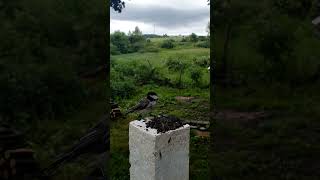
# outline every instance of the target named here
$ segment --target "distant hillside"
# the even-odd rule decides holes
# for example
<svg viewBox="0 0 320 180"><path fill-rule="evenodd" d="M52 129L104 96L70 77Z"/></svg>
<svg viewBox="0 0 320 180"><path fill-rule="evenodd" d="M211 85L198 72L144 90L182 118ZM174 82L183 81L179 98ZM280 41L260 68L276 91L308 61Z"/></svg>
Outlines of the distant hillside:
<svg viewBox="0 0 320 180"><path fill-rule="evenodd" d="M154 34L143 34L144 37L149 38L155 38L162 37L162 36Z"/></svg>

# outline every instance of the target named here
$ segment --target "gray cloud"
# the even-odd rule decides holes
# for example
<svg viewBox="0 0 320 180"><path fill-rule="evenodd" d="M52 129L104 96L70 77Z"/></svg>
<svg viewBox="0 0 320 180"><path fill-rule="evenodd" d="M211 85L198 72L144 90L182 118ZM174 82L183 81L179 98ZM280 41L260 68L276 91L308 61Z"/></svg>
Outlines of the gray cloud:
<svg viewBox="0 0 320 180"><path fill-rule="evenodd" d="M154 24L161 27L166 28L171 28L190 27L195 24L197 24L206 20L209 19L210 15L209 8L182 9L178 9L167 7L155 6L151 6L145 7L131 4L131 6L127 6L123 12L119 14L111 10L111 20L119 20L132 21L141 22L149 24Z"/></svg>

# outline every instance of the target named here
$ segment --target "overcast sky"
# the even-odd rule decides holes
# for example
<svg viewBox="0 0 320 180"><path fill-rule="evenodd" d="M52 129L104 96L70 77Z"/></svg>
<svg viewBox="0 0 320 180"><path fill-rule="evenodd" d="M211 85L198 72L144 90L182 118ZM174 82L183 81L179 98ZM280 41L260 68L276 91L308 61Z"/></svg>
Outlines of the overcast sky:
<svg viewBox="0 0 320 180"><path fill-rule="evenodd" d="M161 35L165 34L172 35L188 35L193 32L199 35L207 35L206 28L210 18L210 8L207 4L207 0L125 0L126 6L122 13L118 13L111 9L110 10L111 15L110 26L110 32L115 32L113 31L119 30L127 33L130 29L132 32L137 25L144 34L151 34L155 33Z"/></svg>

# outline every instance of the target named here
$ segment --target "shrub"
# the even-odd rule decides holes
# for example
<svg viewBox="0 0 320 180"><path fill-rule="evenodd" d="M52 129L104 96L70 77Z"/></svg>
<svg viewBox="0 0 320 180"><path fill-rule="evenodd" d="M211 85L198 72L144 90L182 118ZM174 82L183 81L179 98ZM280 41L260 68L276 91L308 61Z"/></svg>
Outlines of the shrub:
<svg viewBox="0 0 320 180"><path fill-rule="evenodd" d="M135 79L136 79L138 83L144 84L153 83L159 81L161 78L160 71L155 67L154 67L148 62L150 64L142 64L136 68L136 74Z"/></svg>
<svg viewBox="0 0 320 180"><path fill-rule="evenodd" d="M161 43L161 48L171 49L175 47L172 40L164 40L162 44Z"/></svg>
<svg viewBox="0 0 320 180"><path fill-rule="evenodd" d="M111 69L110 76L110 82L111 93L112 99L124 98L129 97L135 93L136 85L135 87L135 82L133 78L135 73L134 71L135 69L131 67L135 67L131 64L118 64L116 67ZM127 70L131 70L132 71L127 71Z"/></svg>
<svg viewBox="0 0 320 180"><path fill-rule="evenodd" d="M196 45L196 47L205 48L210 48L210 41L200 41L202 42L198 42Z"/></svg>
<svg viewBox="0 0 320 180"><path fill-rule="evenodd" d="M111 43L110 44L110 54L113 55L117 55L121 54L117 47Z"/></svg>
<svg viewBox="0 0 320 180"><path fill-rule="evenodd" d="M125 54L123 53L128 53L129 49L129 39L128 37L125 33L118 31L115 32L110 35L110 42L116 47L119 52Z"/></svg>
<svg viewBox="0 0 320 180"><path fill-rule="evenodd" d="M120 80L113 79L111 82L111 90L112 98L114 99L121 98L125 98L129 97L135 93L136 87L134 81L132 79Z"/></svg>
<svg viewBox="0 0 320 180"><path fill-rule="evenodd" d="M174 72L179 72L179 79L178 84L181 89L182 85L182 77L187 67L187 64L178 59L174 59L170 58L169 59L166 63L166 67L167 66L169 71Z"/></svg>
<svg viewBox="0 0 320 180"><path fill-rule="evenodd" d="M200 83L200 81L202 76L201 69L199 68L192 68L190 71L190 77L194 83L195 85L199 85Z"/></svg>
<svg viewBox="0 0 320 180"><path fill-rule="evenodd" d="M196 65L204 68L209 66L210 64L210 57L206 56L199 56L201 57L197 57L193 59L193 63Z"/></svg>
<svg viewBox="0 0 320 180"><path fill-rule="evenodd" d="M149 44L147 44L144 48L139 51L140 52L142 53L147 52L159 52L159 48L153 45Z"/></svg>
<svg viewBox="0 0 320 180"><path fill-rule="evenodd" d="M181 40L181 42L187 42L188 41L187 38L183 37Z"/></svg>

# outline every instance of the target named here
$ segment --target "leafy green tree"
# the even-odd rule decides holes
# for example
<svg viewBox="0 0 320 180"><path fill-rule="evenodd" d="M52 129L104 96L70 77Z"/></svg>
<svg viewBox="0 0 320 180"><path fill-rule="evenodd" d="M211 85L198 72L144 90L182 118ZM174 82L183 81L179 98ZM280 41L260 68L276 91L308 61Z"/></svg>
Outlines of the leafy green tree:
<svg viewBox="0 0 320 180"><path fill-rule="evenodd" d="M117 47L118 51L123 54L129 52L129 40L128 36L124 33L119 31L116 31L110 35L110 40L113 45Z"/></svg>
<svg viewBox="0 0 320 180"><path fill-rule="evenodd" d="M198 36L194 33L192 33L189 37L190 41L193 42L197 42L198 40Z"/></svg>
<svg viewBox="0 0 320 180"><path fill-rule="evenodd" d="M297 27L294 21L291 21L288 17L284 15L276 14L276 12L272 12L269 16L258 22L255 27L256 27L255 35L253 41L253 46L264 58L264 67L270 78L274 77L278 78L282 78L285 71L286 65L287 67L286 60L289 59L293 59L291 54L295 45L296 40L294 32Z"/></svg>
<svg viewBox="0 0 320 180"><path fill-rule="evenodd" d="M222 65L220 71L222 79L227 77L228 71L228 61L229 49L230 43L232 39L233 31L240 25L244 22L251 18L256 17L255 14L259 14L260 9L255 7L260 7L256 5L258 2L238 0L215 0L213 3L213 17L215 18L213 22L212 27L215 31L219 31L224 32L223 49L221 59L221 63Z"/></svg>
<svg viewBox="0 0 320 180"><path fill-rule="evenodd" d="M144 48L145 42L146 44L146 39L143 35L142 31L140 31L139 27L135 27L135 29L132 33L128 34L129 38L128 36L131 46L133 52L136 52Z"/></svg>
<svg viewBox="0 0 320 180"><path fill-rule="evenodd" d="M187 68L187 64L180 59L174 59L168 58L170 59L166 62L166 66L167 66L169 71L174 72L179 72L179 79L178 84L179 88L182 88L182 77L185 72L185 71Z"/></svg>
<svg viewBox="0 0 320 180"><path fill-rule="evenodd" d="M272 0L271 2L273 6L277 8L277 10L288 15L303 19L308 17L312 14L314 9L318 2L317 0Z"/></svg>
<svg viewBox="0 0 320 180"><path fill-rule="evenodd" d="M120 13L122 12L122 10L125 6L125 2L121 0L111 0L110 3L110 7L111 7L116 11Z"/></svg>
<svg viewBox="0 0 320 180"><path fill-rule="evenodd" d="M202 76L201 69L199 68L192 68L190 72L190 78L193 80L194 84L198 86L200 84L201 76Z"/></svg>

